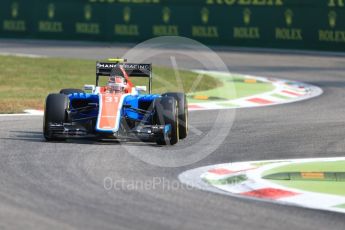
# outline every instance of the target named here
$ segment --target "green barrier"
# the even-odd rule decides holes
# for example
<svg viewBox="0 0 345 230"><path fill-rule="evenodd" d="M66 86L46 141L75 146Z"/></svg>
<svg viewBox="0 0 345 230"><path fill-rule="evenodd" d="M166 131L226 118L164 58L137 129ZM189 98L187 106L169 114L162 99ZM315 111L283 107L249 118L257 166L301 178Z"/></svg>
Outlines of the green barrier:
<svg viewBox="0 0 345 230"><path fill-rule="evenodd" d="M345 0L2 0L0 11L0 38L25 38L71 40L113 41L128 42L140 42L154 37L167 35L188 37L210 45L218 45L277 48L340 51L345 51Z"/></svg>
<svg viewBox="0 0 345 230"><path fill-rule="evenodd" d="M286 172L282 173L277 173L266 175L262 178L264 179L275 180L294 180L315 181L332 181L345 182L345 172Z"/></svg>

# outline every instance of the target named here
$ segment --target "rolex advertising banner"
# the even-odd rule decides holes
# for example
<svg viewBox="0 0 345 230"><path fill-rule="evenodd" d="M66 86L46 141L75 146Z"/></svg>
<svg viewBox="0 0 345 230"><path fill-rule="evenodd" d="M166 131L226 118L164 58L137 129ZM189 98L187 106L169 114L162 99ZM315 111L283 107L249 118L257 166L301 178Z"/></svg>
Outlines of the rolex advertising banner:
<svg viewBox="0 0 345 230"><path fill-rule="evenodd" d="M47 39L82 40L117 42L140 42L150 38L167 35L188 37L210 45L225 45L234 46L303 49L339 51L345 51L345 0L1 0L0 15L0 38L24 38Z"/></svg>

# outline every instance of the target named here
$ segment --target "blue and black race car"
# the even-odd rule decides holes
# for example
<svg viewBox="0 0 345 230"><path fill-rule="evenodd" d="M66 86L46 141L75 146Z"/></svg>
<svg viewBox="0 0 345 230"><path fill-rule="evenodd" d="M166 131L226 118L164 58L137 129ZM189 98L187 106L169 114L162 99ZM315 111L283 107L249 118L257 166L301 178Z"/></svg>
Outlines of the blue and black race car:
<svg viewBox="0 0 345 230"><path fill-rule="evenodd" d="M58 93L49 94L46 99L43 128L44 136L47 141L52 141L63 140L74 137L94 137L98 139L133 139L149 141L154 141L160 145L174 145L181 139L186 138L188 133L188 109L186 97L184 93L171 92L160 95L156 94L152 94L152 68L151 64L141 64L127 63L125 59L109 59L110 61L96 63L96 85L85 85L84 90L77 89L63 89ZM145 94L146 86L134 86L129 77L145 77L149 79L149 94ZM107 77L103 86L100 86L100 78ZM87 93L83 90L92 91Z"/></svg>

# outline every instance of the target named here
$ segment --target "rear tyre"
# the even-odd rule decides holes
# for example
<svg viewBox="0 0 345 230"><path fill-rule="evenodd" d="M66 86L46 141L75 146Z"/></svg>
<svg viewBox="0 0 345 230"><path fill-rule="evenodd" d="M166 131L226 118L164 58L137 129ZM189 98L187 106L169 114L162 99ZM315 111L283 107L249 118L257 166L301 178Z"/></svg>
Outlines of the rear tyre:
<svg viewBox="0 0 345 230"><path fill-rule="evenodd" d="M49 94L47 98L46 97L45 111L44 109L43 130L44 136L47 141L62 140L65 138L61 138L55 137L49 128L49 123L62 123L66 122L66 112L68 105L68 96L64 94Z"/></svg>
<svg viewBox="0 0 345 230"><path fill-rule="evenodd" d="M174 97L177 101L178 105L178 109L179 129L179 138L182 139L186 138L188 134L189 129L188 126L188 103L186 97L187 96L183 93L174 92L170 92L168 93L162 94L163 97L166 96Z"/></svg>
<svg viewBox="0 0 345 230"><path fill-rule="evenodd" d="M159 137L156 139L156 143L160 145L172 145L176 144L179 140L179 136L178 111L178 104L175 98L166 96L166 97L157 98L155 101L155 106L156 118L155 118L157 125L166 125L170 124L171 128L170 133L167 135L163 135Z"/></svg>
<svg viewBox="0 0 345 230"><path fill-rule="evenodd" d="M68 89L62 89L60 90L60 94L64 94L67 95L75 93L84 93L86 92L80 89L66 88Z"/></svg>

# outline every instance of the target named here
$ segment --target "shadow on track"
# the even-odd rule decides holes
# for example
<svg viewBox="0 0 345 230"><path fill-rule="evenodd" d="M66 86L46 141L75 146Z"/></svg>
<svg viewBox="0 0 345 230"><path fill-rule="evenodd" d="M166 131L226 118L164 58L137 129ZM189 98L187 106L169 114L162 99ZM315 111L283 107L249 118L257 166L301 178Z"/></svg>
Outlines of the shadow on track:
<svg viewBox="0 0 345 230"><path fill-rule="evenodd" d="M97 145L119 145L124 144L130 146L145 146L160 147L164 147L159 145L155 143L149 142L145 142L133 140L117 140L113 139L109 140L105 140L95 139L94 137L80 138L70 138L65 141L57 141L47 142L44 138L42 132L34 131L10 131L13 135L10 136L12 137L8 137L0 138L0 139L5 140L23 141L30 142L40 142L49 144L50 143L74 144Z"/></svg>

